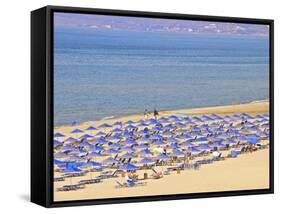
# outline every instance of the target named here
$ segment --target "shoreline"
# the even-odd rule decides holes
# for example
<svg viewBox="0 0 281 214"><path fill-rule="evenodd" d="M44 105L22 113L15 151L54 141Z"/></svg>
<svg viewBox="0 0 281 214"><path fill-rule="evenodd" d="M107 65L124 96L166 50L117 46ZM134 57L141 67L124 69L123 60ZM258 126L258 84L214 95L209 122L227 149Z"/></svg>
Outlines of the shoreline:
<svg viewBox="0 0 281 214"><path fill-rule="evenodd" d="M206 115L210 114L225 115L239 113L247 113L257 115L255 114L269 113L269 100L257 100L248 103L232 104L217 106L202 107L194 108L189 108L169 110L159 111L159 117L165 117L173 114L176 115L194 115L194 116L202 114L206 114ZM60 131L66 129L68 130L74 127L79 127L84 128L90 125L99 125L103 123L113 124L115 121L138 120L144 119L143 113L139 113L137 114L129 114L122 116L109 116L107 120L103 118L99 120L82 122L75 125L74 126L70 124L64 125L55 126L54 129L56 131ZM151 113L148 118L152 117Z"/></svg>

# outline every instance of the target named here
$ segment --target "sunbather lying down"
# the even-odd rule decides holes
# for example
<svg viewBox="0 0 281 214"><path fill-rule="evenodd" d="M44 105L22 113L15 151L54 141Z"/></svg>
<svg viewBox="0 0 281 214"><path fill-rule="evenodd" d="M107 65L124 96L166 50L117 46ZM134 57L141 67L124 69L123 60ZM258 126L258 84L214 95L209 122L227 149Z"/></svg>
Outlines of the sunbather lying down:
<svg viewBox="0 0 281 214"><path fill-rule="evenodd" d="M146 185L146 182L138 182L132 179L127 179L127 181L122 183L122 182L116 180L117 185L116 188L127 187L131 187L142 186Z"/></svg>

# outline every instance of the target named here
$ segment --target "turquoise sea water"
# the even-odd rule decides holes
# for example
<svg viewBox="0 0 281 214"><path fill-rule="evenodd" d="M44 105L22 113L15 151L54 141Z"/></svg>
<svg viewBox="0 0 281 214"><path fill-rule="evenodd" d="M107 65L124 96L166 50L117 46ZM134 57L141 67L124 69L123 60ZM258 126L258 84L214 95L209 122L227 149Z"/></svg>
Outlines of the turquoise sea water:
<svg viewBox="0 0 281 214"><path fill-rule="evenodd" d="M55 28L54 39L54 125L70 124L73 120L79 122L96 120L111 116L119 116L136 113L141 113L146 109L152 110L156 108L162 110L221 105L235 103L242 103L269 98L269 37L218 35L192 35L185 33L153 32L132 32L105 30L70 28Z"/></svg>

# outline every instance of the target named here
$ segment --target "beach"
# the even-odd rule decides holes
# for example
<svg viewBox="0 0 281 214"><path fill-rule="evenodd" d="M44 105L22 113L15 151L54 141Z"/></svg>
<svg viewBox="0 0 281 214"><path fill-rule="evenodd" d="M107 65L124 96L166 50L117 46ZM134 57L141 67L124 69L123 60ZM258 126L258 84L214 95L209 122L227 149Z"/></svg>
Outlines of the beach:
<svg viewBox="0 0 281 214"><path fill-rule="evenodd" d="M261 149L243 153L234 158L229 156L230 150L221 149L222 156L226 158L209 164L202 164L199 169L174 170L159 179L152 179L151 176L154 172L149 169L136 170L139 177L139 182L145 184L138 186L117 188L116 180L124 184L125 178L122 173L113 178L104 179L99 183L85 185L84 188L73 191L57 191L57 189L66 185L70 185L75 184L82 180L92 179L100 175L100 172L89 172L82 176L66 178L62 181L54 182L54 201L78 200L141 196L191 193L241 190L258 189L265 189L269 188L269 147L265 146ZM172 115L180 117L192 117L215 114L220 117L231 116L235 114L248 114L253 116L269 114L269 102L265 100L242 104L230 105L199 108L183 109L168 111L159 111L159 118L168 117ZM91 126L97 127L105 123L111 125L117 121L123 123L130 121L137 122L135 121L144 120L144 114L137 114L103 120L86 122L72 126L63 126L55 127L54 132L62 134L66 136L74 129L84 130ZM189 161L190 164L210 158L210 154L199 156ZM157 171L166 171L169 167L178 165L176 162L168 166L164 166L158 165L153 168ZM108 132L110 128L99 128L98 130L88 131L89 134L94 135L98 132ZM258 142L263 145L268 145L269 141L267 139ZM94 161L101 162L104 157L95 157ZM78 139L82 134L78 133L71 136ZM59 177L61 173L55 170L55 177ZM146 172L148 175L148 179L142 180ZM149 118L154 117L149 114Z"/></svg>

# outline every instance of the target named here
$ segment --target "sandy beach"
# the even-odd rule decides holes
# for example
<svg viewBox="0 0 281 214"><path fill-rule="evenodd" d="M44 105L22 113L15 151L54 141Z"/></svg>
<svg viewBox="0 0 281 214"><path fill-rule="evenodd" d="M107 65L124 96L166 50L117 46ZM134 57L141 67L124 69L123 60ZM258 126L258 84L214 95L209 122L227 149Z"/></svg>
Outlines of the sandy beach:
<svg viewBox="0 0 281 214"><path fill-rule="evenodd" d="M118 177L106 179L99 183L86 185L85 188L73 191L55 191L60 187L67 185L78 183L80 179L91 179L100 174L97 172L92 172L80 177L65 178L65 181L54 182L54 200L57 201L95 199L109 198L171 194L191 193L225 191L236 190L263 189L269 188L269 148L267 147L256 151L244 153L235 158L228 157L230 151L222 151L223 156L227 157L225 160L217 161L211 164L202 165L199 170L193 169L178 171L174 171L160 179L152 179L140 180L146 185L126 188L116 188L116 180L123 182L125 178L118 174ZM183 115L192 116L216 114L222 116L245 113L252 115L269 114L269 101L258 101L252 103L202 108L186 109L159 112L159 117L167 117L171 115ZM78 129L84 130L89 126L98 126L104 123L111 124L117 121L124 122L129 120L136 121L145 119L142 113L138 115L132 115L104 120L83 123L75 126ZM59 132L66 135L72 131L74 126L62 126L54 128L54 132ZM141 179L146 172L149 176L154 172L144 169L137 172ZM107 128L91 131L90 134L94 135L99 131L107 132ZM190 163L208 158L208 156L203 156L190 161ZM168 166L158 166L154 169L161 171L166 170ZM60 173L55 171L55 177L59 177ZM79 139L80 133L72 136ZM102 157L98 157L93 161L100 161ZM262 141L262 144L268 144L268 141Z"/></svg>

